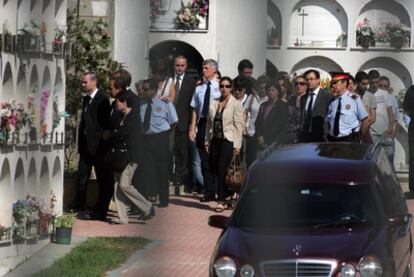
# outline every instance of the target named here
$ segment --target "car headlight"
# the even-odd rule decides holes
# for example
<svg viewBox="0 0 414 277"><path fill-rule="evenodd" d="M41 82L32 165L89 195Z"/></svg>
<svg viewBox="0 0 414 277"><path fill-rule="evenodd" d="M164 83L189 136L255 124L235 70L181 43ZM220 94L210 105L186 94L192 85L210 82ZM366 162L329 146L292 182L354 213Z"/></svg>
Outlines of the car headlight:
<svg viewBox="0 0 414 277"><path fill-rule="evenodd" d="M359 265L359 271L362 277L377 277L382 276L383 270L382 266L377 258L376 258L372 256L365 256L360 260Z"/></svg>
<svg viewBox="0 0 414 277"><path fill-rule="evenodd" d="M218 277L233 277L236 275L237 269L235 262L229 257L226 256L219 258L213 265L215 272Z"/></svg>
<svg viewBox="0 0 414 277"><path fill-rule="evenodd" d="M243 266L242 266L240 270L240 276L243 277L253 277L255 273L254 269L251 265L247 264Z"/></svg>
<svg viewBox="0 0 414 277"><path fill-rule="evenodd" d="M346 265L342 267L341 272L341 276L344 277L355 277L356 273L356 268L351 264L346 264Z"/></svg>

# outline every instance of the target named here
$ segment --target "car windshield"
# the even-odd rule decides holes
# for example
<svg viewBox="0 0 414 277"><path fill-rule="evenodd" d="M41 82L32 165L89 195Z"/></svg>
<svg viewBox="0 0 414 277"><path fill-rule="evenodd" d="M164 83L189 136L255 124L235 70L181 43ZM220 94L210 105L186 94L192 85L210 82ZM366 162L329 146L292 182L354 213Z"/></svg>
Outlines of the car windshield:
<svg viewBox="0 0 414 277"><path fill-rule="evenodd" d="M375 205L376 202L368 185L312 184L286 184L284 185L274 185L252 186L249 191L243 192L242 202L236 213L236 226L243 228L288 228L301 227L326 228L341 226L368 225L374 225L378 224L380 220Z"/></svg>

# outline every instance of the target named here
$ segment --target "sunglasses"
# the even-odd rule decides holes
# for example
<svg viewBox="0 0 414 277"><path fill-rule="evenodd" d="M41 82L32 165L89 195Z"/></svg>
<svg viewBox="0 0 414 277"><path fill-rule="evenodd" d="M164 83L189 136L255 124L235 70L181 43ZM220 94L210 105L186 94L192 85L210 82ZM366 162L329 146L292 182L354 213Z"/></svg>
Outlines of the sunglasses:
<svg viewBox="0 0 414 277"><path fill-rule="evenodd" d="M299 86L304 86L307 84L304 82L295 82L295 86L301 85Z"/></svg>
<svg viewBox="0 0 414 277"><path fill-rule="evenodd" d="M222 88L230 88L233 86L229 85L224 85L220 84L219 87Z"/></svg>
<svg viewBox="0 0 414 277"><path fill-rule="evenodd" d="M244 88L240 87L239 88L235 88L235 91L239 91L239 92L243 91Z"/></svg>

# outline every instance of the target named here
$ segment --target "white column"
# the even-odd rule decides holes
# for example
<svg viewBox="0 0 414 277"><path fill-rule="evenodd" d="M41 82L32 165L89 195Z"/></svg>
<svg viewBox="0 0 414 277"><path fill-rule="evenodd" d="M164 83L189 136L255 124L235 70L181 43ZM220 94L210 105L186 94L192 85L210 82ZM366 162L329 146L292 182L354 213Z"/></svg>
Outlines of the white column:
<svg viewBox="0 0 414 277"><path fill-rule="evenodd" d="M140 79L148 78L148 45L149 23L149 0L145 1L127 0L114 0L114 59L125 64L127 70L132 74L132 89L135 90L134 85L133 84Z"/></svg>
<svg viewBox="0 0 414 277"><path fill-rule="evenodd" d="M246 58L250 60L254 65L253 76L257 77L265 72L266 48L266 27L267 5L267 0L229 0L225 1L220 1L220 5L217 7L216 26L218 26L216 31L217 35L217 41L216 48L219 65L219 69L223 76L227 75L234 78L237 74L237 66L239 61Z"/></svg>

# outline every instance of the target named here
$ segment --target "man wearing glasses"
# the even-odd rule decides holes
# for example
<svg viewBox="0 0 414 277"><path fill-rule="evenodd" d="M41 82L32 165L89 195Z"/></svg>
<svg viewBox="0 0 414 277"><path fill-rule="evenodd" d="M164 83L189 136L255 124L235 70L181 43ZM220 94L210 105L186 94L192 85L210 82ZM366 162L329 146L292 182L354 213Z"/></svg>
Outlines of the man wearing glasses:
<svg viewBox="0 0 414 277"><path fill-rule="evenodd" d="M318 70L311 69L304 73L308 88L305 96L301 98L301 104L303 123L301 129L300 142L319 142L326 141L327 125L325 120L330 100L334 97L329 92L329 91L320 87L320 74Z"/></svg>

